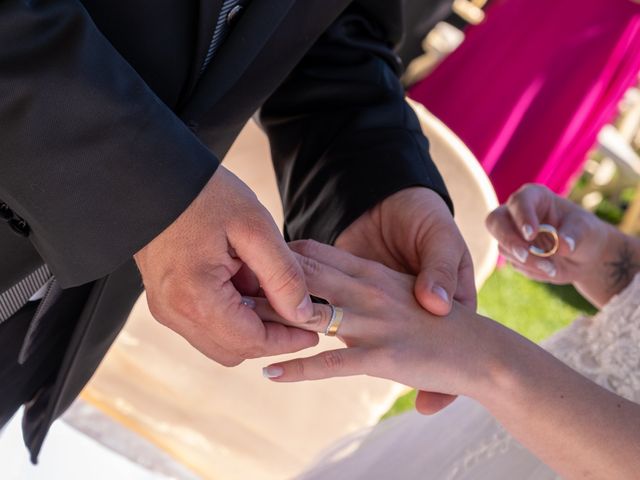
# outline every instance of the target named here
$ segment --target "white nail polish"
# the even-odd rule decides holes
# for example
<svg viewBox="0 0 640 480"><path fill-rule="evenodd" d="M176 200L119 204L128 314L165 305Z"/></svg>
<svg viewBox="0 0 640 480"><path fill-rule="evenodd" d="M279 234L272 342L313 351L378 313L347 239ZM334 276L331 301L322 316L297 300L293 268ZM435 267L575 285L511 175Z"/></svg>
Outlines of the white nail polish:
<svg viewBox="0 0 640 480"><path fill-rule="evenodd" d="M255 309L256 307L256 302L252 298L246 297L242 297L241 301L241 305L251 309Z"/></svg>
<svg viewBox="0 0 640 480"><path fill-rule="evenodd" d="M438 285L437 285L433 287L432 291L441 298L444 302L448 304L449 302L449 296L448 294L444 288Z"/></svg>
<svg viewBox="0 0 640 480"><path fill-rule="evenodd" d="M512 248L512 253L520 263L525 263L528 257L529 253L525 248L518 246Z"/></svg>
<svg viewBox="0 0 640 480"><path fill-rule="evenodd" d="M271 366L263 368L263 376L266 378L271 379L281 377L284 372L283 368L282 367L274 366Z"/></svg>
<svg viewBox="0 0 640 480"><path fill-rule="evenodd" d="M572 237L566 236L563 237L569 248L570 252L574 252L575 250L576 244L575 246L575 241Z"/></svg>
<svg viewBox="0 0 640 480"><path fill-rule="evenodd" d="M537 262L537 267L547 275L552 278L555 277L557 273L556 268L552 262L545 260L541 260Z"/></svg>
<svg viewBox="0 0 640 480"><path fill-rule="evenodd" d="M533 228L530 224L526 224L522 226L522 232L524 239L528 241L532 240L534 232Z"/></svg>

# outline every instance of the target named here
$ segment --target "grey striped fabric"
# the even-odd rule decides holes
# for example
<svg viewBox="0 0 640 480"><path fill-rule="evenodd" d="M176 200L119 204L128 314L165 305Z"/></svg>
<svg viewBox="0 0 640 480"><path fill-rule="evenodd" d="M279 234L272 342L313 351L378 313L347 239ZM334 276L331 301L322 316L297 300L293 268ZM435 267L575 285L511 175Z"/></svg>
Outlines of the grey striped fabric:
<svg viewBox="0 0 640 480"><path fill-rule="evenodd" d="M227 17L230 11L240 3L240 0L225 0L220 11L212 39L201 69L201 73L206 69L222 42L229 28L227 21Z"/></svg>
<svg viewBox="0 0 640 480"><path fill-rule="evenodd" d="M52 276L47 266L43 265L34 271L18 283L0 294L0 323L4 322L24 306L35 293L43 287Z"/></svg>

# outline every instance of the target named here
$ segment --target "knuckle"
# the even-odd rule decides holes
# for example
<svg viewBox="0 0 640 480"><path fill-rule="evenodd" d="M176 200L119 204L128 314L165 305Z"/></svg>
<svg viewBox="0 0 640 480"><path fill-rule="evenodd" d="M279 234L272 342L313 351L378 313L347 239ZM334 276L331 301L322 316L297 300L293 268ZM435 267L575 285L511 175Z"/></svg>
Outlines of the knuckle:
<svg viewBox="0 0 640 480"><path fill-rule="evenodd" d="M510 196L507 201L506 203L509 208L516 208L522 203L524 194L523 190L521 188Z"/></svg>
<svg viewBox="0 0 640 480"><path fill-rule="evenodd" d="M370 283L367 287L365 293L366 296L372 304L379 308L379 307L387 304L389 300L389 295L387 291L377 283Z"/></svg>
<svg viewBox="0 0 640 480"><path fill-rule="evenodd" d="M246 347L239 351L238 355L245 359L255 359L265 357L266 353L264 348L259 346L255 346L251 347Z"/></svg>
<svg viewBox="0 0 640 480"><path fill-rule="evenodd" d="M167 301L161 301L154 295L147 293L147 303L150 313L154 319L164 326L173 329L181 318L191 319L191 317L184 314L185 307L183 308L182 304L186 302L180 301L177 304L172 298L168 298Z"/></svg>
<svg viewBox="0 0 640 480"><path fill-rule="evenodd" d="M207 317L206 313L203 310L201 302L196 300L192 300L186 297L182 297L173 301L171 308L178 318L185 319L193 323L199 324L205 321Z"/></svg>
<svg viewBox="0 0 640 480"><path fill-rule="evenodd" d="M221 286L232 278L234 273L230 265L220 264L215 265L211 266L207 269L207 280L211 282L212 286L217 288Z"/></svg>
<svg viewBox="0 0 640 480"><path fill-rule="evenodd" d="M301 255L308 257L314 256L317 252L319 243L317 241L308 239L309 240L301 240L296 243L296 251Z"/></svg>
<svg viewBox="0 0 640 480"><path fill-rule="evenodd" d="M324 368L331 372L336 372L342 370L344 366L344 357L342 353L338 351L326 351L320 354L320 359Z"/></svg>
<svg viewBox="0 0 640 480"><path fill-rule="evenodd" d="M522 203L526 202L527 198L533 194L538 191L539 185L529 183L522 186L515 192L510 196L508 200L508 204L511 205L516 206Z"/></svg>
<svg viewBox="0 0 640 480"><path fill-rule="evenodd" d="M162 323L168 318L172 318L176 321L181 320L186 320L193 323L199 323L206 320L207 317L204 302L199 296L197 291L189 281L180 282L173 280L169 282L164 283L159 291L159 296L151 295L151 300L148 301L152 315Z"/></svg>
<svg viewBox="0 0 640 480"><path fill-rule="evenodd" d="M227 357L223 358L213 358L216 362L223 366L228 367L235 367L241 364L244 360L243 358L234 358Z"/></svg>
<svg viewBox="0 0 640 480"><path fill-rule="evenodd" d="M457 275L454 270L449 264L445 263L437 263L432 267L431 271L433 276L438 278L439 282L445 283L445 285L455 285L457 282Z"/></svg>
<svg viewBox="0 0 640 480"><path fill-rule="evenodd" d="M149 311L154 319L160 323L164 325L167 319L164 313L164 309L159 305L154 296L147 292L147 304Z"/></svg>
<svg viewBox="0 0 640 480"><path fill-rule="evenodd" d="M506 210L505 206L499 206L487 215L485 221L485 225L490 229L495 229L499 227L500 219L505 216Z"/></svg>
<svg viewBox="0 0 640 480"><path fill-rule="evenodd" d="M264 345L254 339L248 339L248 344L244 345L242 349L236 353L243 358L247 359L252 358L260 358L266 356L266 350Z"/></svg>
<svg viewBox="0 0 640 480"><path fill-rule="evenodd" d="M322 268L321 264L316 260L305 256L301 256L299 260L302 268L306 276L318 276L321 272Z"/></svg>
<svg viewBox="0 0 640 480"><path fill-rule="evenodd" d="M295 371L295 375L299 378L305 379L305 366L303 360L299 359L296 359L292 361L291 366L294 373Z"/></svg>
<svg viewBox="0 0 640 480"><path fill-rule="evenodd" d="M276 293L280 292L293 291L304 287L304 281L299 269L297 262L289 262L277 272L273 274L269 280L269 284L274 285Z"/></svg>
<svg viewBox="0 0 640 480"><path fill-rule="evenodd" d="M521 186L515 194L516 195L521 197L524 196L529 195L533 193L543 193L547 188L539 184L533 183L526 183Z"/></svg>

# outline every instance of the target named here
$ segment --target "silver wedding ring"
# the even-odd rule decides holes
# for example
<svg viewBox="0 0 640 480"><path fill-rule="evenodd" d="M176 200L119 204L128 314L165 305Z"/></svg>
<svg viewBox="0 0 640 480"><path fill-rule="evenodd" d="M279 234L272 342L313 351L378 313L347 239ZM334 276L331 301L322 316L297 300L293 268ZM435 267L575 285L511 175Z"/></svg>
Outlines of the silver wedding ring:
<svg viewBox="0 0 640 480"><path fill-rule="evenodd" d="M329 336L336 336L339 328L342 322L344 316L344 312L342 308L337 307L331 304L328 304L331 310L331 314L329 322L324 332L324 335Z"/></svg>

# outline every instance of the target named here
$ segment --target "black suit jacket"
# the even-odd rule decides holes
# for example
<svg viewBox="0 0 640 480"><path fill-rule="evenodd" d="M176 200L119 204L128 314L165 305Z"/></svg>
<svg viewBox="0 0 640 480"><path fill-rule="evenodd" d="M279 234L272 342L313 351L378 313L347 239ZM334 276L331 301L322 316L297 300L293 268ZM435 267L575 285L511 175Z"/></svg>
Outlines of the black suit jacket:
<svg viewBox="0 0 640 480"><path fill-rule="evenodd" d="M16 236L7 228L0 228L0 293L44 261L82 307L68 319L74 330L55 380L45 386L27 409L23 430L34 459L51 422L65 410L92 374L123 324L142 286L131 256L168 226L189 205L213 173L244 124L255 112L268 135L285 210L287 238L311 237L329 243L359 215L391 193L419 184L436 190L449 202L444 184L428 155L428 144L411 109L406 105L398 78L400 63L392 48L402 34L401 0L251 0L207 69L200 72L215 24L221 0L111 0L5 0L0 6L0 198L31 227L27 237Z"/></svg>

